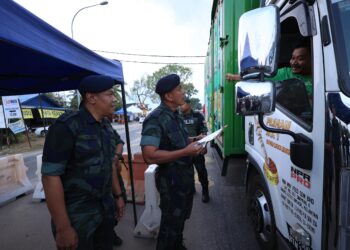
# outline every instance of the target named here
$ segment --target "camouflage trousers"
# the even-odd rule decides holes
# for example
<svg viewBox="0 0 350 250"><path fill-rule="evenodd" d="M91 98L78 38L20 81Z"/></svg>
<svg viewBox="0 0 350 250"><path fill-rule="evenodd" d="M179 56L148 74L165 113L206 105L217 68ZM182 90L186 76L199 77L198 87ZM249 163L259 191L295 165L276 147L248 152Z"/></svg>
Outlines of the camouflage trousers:
<svg viewBox="0 0 350 250"><path fill-rule="evenodd" d="M203 188L204 187L208 187L208 177L207 170L205 164L205 159L204 155L199 155L193 159L193 163L196 169L198 176L198 178Z"/></svg>
<svg viewBox="0 0 350 250"><path fill-rule="evenodd" d="M157 188L160 194L160 208L162 213L160 227L157 242L156 250L175 250L179 249L182 242L183 237L183 233L185 222L190 216L193 202L193 198L194 182L189 181L189 178L187 183L181 181L181 184L185 184L180 187L179 187L170 180L169 176L156 175L156 182Z"/></svg>
<svg viewBox="0 0 350 250"><path fill-rule="evenodd" d="M77 250L112 250L113 248L113 234L114 220L110 218L104 218L100 225L98 226L94 232L90 233L89 234L87 230L82 230L76 229L76 231L78 235L78 246ZM55 238L56 235L56 231L53 222L51 222L53 232Z"/></svg>

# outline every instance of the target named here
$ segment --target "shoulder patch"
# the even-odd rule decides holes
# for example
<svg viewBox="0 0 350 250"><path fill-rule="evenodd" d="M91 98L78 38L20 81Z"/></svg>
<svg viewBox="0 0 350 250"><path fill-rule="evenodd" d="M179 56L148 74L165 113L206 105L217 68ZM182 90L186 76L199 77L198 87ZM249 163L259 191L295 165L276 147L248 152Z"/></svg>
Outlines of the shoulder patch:
<svg viewBox="0 0 350 250"><path fill-rule="evenodd" d="M65 122L67 121L73 117L77 116L79 113L79 111L68 111L66 112L60 116L57 120L59 122Z"/></svg>

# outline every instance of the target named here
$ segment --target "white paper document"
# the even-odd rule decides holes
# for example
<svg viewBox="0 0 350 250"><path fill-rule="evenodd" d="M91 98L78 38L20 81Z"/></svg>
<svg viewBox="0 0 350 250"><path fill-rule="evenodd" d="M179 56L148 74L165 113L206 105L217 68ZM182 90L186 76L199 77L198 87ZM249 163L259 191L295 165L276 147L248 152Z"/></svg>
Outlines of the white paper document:
<svg viewBox="0 0 350 250"><path fill-rule="evenodd" d="M214 139L218 136L223 132L224 127L210 134L199 140L198 141L197 143L203 145L204 145L208 142L209 142Z"/></svg>

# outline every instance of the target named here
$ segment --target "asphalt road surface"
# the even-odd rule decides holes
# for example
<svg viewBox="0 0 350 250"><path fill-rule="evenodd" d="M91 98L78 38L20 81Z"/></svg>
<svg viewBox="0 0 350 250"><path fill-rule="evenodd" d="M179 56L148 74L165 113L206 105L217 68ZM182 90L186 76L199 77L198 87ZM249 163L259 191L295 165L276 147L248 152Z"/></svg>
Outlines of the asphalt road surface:
<svg viewBox="0 0 350 250"><path fill-rule="evenodd" d="M196 178L196 193L191 217L186 223L184 235L186 247L190 250L201 250L205 249L212 250L250 250L259 249L254 234L250 221L246 214L244 179L244 159L235 159L230 161L226 178L221 176L220 161L213 149L209 149L206 160L210 183L210 193L211 199L209 203L205 204L201 202L201 186ZM54 249L54 243L50 228L50 217L45 202L35 203L31 200L32 194L28 194L0 208L0 249L4 250L39 249ZM135 238L133 234L134 224L132 205L127 203L127 210L125 216L116 228L117 233L124 241L123 245L114 249L127 250L144 250L155 249L156 241L148 239ZM130 127L130 138L132 153L140 151L139 144L142 124L132 123ZM36 156L41 151L24 154L25 163L28 168L27 175L35 184ZM117 125L116 128L119 134L125 139L125 132L122 125ZM137 218L141 216L144 206L137 205ZM124 146L124 153L127 147Z"/></svg>

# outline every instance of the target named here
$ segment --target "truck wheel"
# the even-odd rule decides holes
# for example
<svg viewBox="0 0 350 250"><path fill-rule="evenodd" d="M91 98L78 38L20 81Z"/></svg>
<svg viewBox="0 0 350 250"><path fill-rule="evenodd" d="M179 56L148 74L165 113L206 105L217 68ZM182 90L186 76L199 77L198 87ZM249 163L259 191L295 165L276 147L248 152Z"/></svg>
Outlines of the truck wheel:
<svg viewBox="0 0 350 250"><path fill-rule="evenodd" d="M262 249L270 250L275 249L276 243L276 229L274 216L273 209L270 197L264 182L262 180L256 173L255 175L251 176L251 180L249 180L248 193L248 214L251 218L255 233L259 243Z"/></svg>

